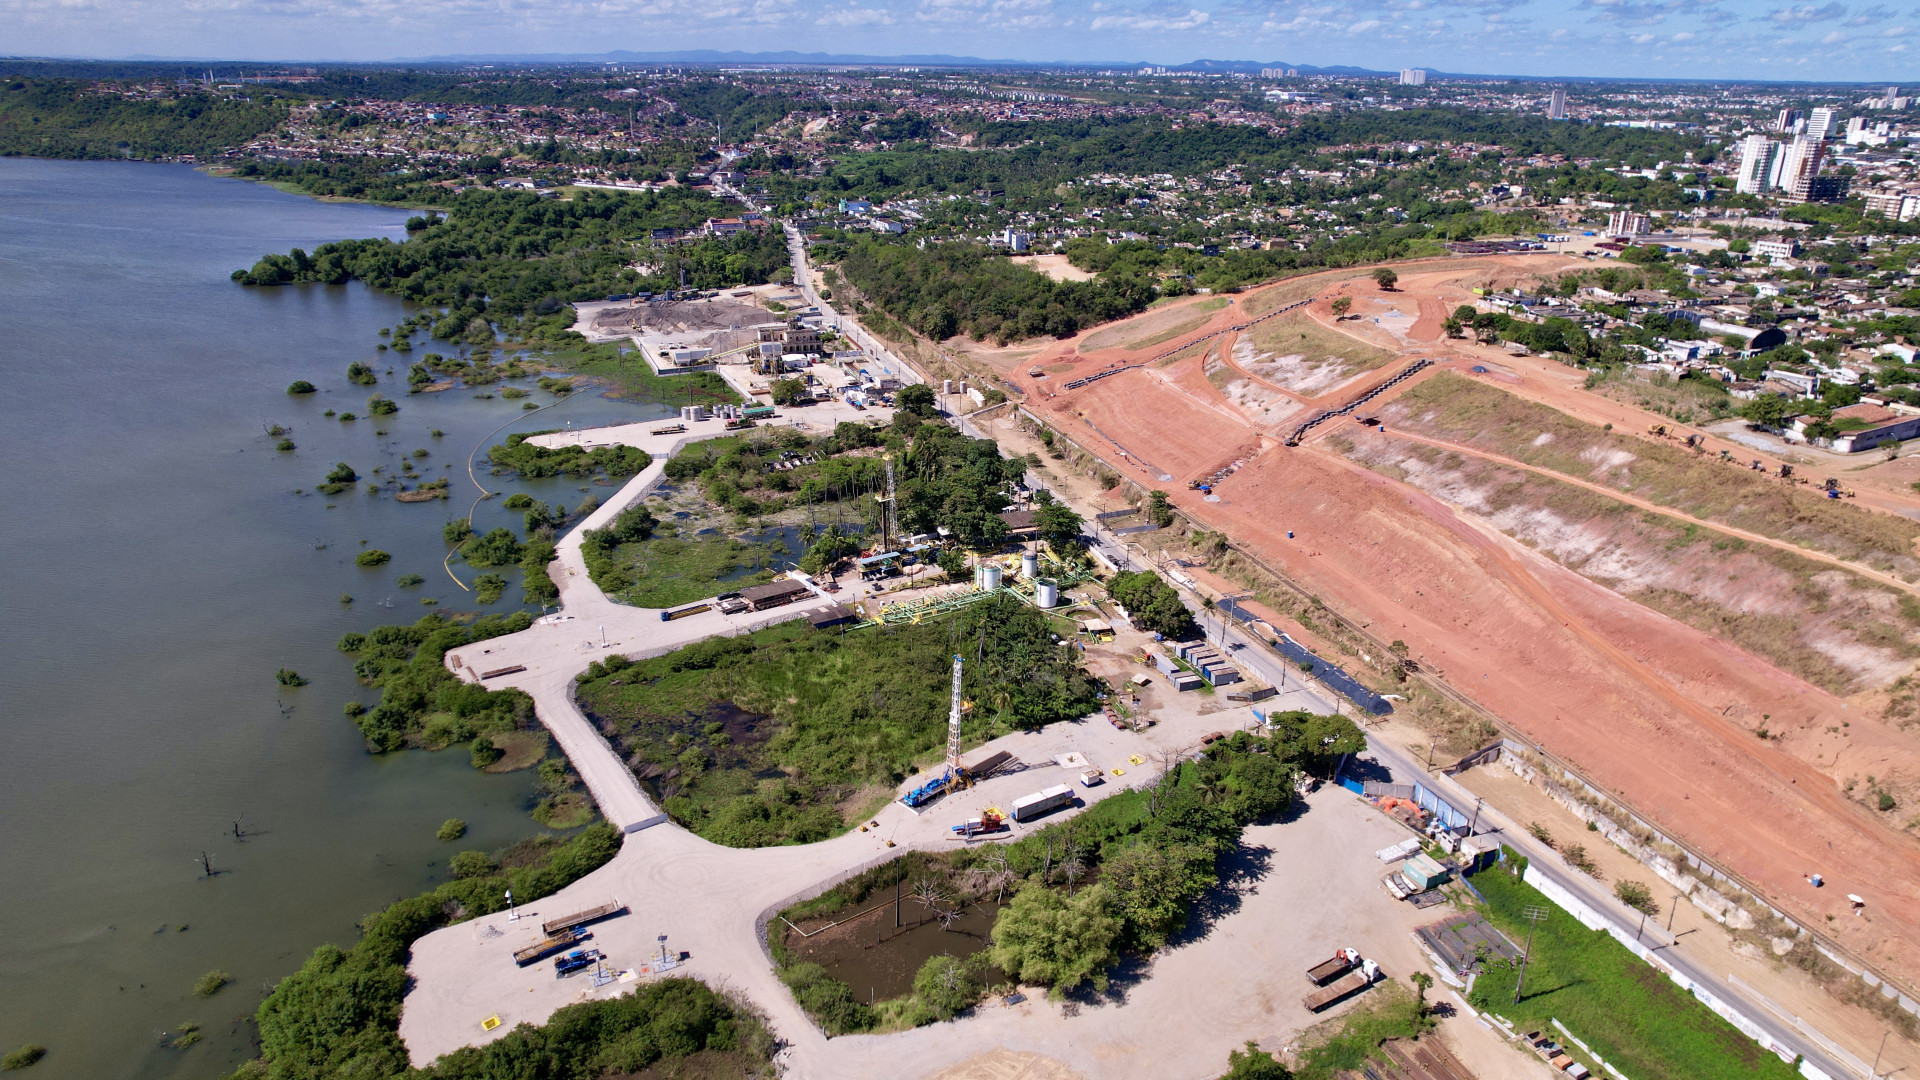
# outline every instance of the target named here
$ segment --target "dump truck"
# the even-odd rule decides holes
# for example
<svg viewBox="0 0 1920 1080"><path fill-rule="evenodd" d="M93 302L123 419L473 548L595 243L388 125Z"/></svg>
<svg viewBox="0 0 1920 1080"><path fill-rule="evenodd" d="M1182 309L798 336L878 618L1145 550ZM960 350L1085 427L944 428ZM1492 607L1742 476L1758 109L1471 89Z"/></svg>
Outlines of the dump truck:
<svg viewBox="0 0 1920 1080"><path fill-rule="evenodd" d="M1362 959L1356 950L1349 948L1343 948L1335 953L1333 957L1308 969L1306 975L1315 986L1323 986L1332 980L1345 974L1361 963Z"/></svg>
<svg viewBox="0 0 1920 1080"><path fill-rule="evenodd" d="M662 622L672 621L704 612L711 609L713 605L707 601L677 609L663 610L659 613Z"/></svg>
<svg viewBox="0 0 1920 1080"><path fill-rule="evenodd" d="M1012 817L1017 822L1024 822L1045 814L1055 809L1072 804L1074 797L1072 788L1066 785L1057 785L1015 800L1012 806Z"/></svg>
<svg viewBox="0 0 1920 1080"><path fill-rule="evenodd" d="M1343 977L1321 989L1303 998L1303 1005L1311 1012L1319 1012L1350 995L1371 985L1378 975L1378 966L1373 960L1363 960L1359 969L1351 971Z"/></svg>
<svg viewBox="0 0 1920 1080"><path fill-rule="evenodd" d="M547 937L537 943L515 951L512 956L518 966L524 967L534 963L577 942L584 936L584 932L576 928L569 928L549 933Z"/></svg>

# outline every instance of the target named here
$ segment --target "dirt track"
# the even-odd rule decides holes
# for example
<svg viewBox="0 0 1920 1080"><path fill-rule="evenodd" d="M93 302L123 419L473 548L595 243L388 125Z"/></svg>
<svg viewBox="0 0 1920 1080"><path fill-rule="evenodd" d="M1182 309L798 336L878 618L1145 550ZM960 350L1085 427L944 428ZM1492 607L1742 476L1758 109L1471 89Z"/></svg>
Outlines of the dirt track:
<svg viewBox="0 0 1920 1080"><path fill-rule="evenodd" d="M1004 374L1035 391L1027 406L1149 488L1160 487L1202 524L1225 530L1335 607L1386 637L1403 639L1428 668L1650 815L1657 823L1747 877L1802 920L1820 926L1872 961L1913 979L1920 965L1920 847L1842 793L1831 776L1916 750L1910 737L1742 650L1623 598L1524 548L1468 514L1318 448L1285 449L1207 382L1198 357L1125 372L1068 392L1061 384L1114 363L1139 363L1144 354L1111 348L1081 353L1062 341L1032 363L1068 366L1048 379L1027 380L1025 367ZM1328 303L1336 285L1369 297L1378 291L1355 270L1325 274L1310 316L1324 325L1408 354L1518 366L1485 347L1439 340L1439 320L1468 294L1457 282L1551 270L1564 262L1538 256L1419 265L1403 276L1397 301L1418 311L1406 331L1332 320ZM1521 368L1502 380L1557 399L1584 396L1632 432L1646 429L1648 414L1553 383ZM1149 353L1164 354L1240 321L1253 293ZM1203 501L1182 484L1244 456L1249 464L1216 488L1217 501ZM1320 406L1349 399L1399 366L1394 364L1321 394ZM1846 913L1847 891L1868 898L1866 917ZM1802 876L1817 869L1831 884L1815 893ZM1145 466L1111 452L1118 443ZM1783 738L1755 738L1762 725ZM1213 347L1231 357L1231 339Z"/></svg>

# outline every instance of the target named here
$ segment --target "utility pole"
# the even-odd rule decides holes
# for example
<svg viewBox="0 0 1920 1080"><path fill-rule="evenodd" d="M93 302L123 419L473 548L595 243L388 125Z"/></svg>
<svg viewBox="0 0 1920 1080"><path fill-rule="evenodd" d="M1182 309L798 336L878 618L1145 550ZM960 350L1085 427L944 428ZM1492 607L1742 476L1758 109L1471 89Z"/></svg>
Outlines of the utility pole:
<svg viewBox="0 0 1920 1080"><path fill-rule="evenodd" d="M201 854L201 859L203 866L203 872L205 877L210 878L214 876L214 871L211 865L210 856L204 850Z"/></svg>
<svg viewBox="0 0 1920 1080"><path fill-rule="evenodd" d="M1517 980L1513 1003L1516 1007L1521 999L1526 967L1530 959L1531 942L1535 928L1540 921L1547 917L1547 911L1543 906L1531 905L1523 910L1522 917L1530 923L1526 944Z"/></svg>
<svg viewBox="0 0 1920 1080"><path fill-rule="evenodd" d="M1880 1074L1878 1070L1878 1065L1884 1051L1884 1047L1890 1032L1883 1032L1883 1038L1876 1053L1876 1057L1871 1070L1872 1077L1878 1078Z"/></svg>
<svg viewBox="0 0 1920 1080"><path fill-rule="evenodd" d="M1484 804L1484 798L1476 797L1476 807L1469 828L1469 836L1474 835L1477 827L1477 818Z"/></svg>
<svg viewBox="0 0 1920 1080"><path fill-rule="evenodd" d="M1670 908L1669 917L1667 921L1667 930L1671 933L1673 925L1674 916L1677 911L1677 905L1678 901L1681 897L1681 893L1676 891Z"/></svg>

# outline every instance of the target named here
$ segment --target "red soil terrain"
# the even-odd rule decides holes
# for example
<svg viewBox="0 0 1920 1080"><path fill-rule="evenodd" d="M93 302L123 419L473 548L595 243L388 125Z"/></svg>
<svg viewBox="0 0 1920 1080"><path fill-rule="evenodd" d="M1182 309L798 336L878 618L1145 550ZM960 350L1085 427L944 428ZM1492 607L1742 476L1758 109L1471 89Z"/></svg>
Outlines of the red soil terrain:
<svg viewBox="0 0 1920 1080"><path fill-rule="evenodd" d="M1422 664L1704 854L1747 878L1793 916L1819 927L1884 969L1914 981L1920 971L1920 845L1847 797L1828 773L1875 760L1920 760L1914 739L1747 652L1624 598L1536 554L1468 514L1317 445L1283 448L1274 428L1257 426L1208 383L1200 353L1231 356L1232 334L1163 367L1151 362L1262 310L1257 289L1186 334L1145 349L1104 348L1084 356L1067 340L1001 373L1030 394L1026 407L1148 488L1163 488L1195 520L1231 535L1344 614L1386 638L1402 639ZM1430 356L1457 370L1497 355L1476 345L1440 340L1440 322L1456 304L1471 300L1465 284L1499 284L1566 266L1557 256L1412 264L1394 301L1416 315L1404 335L1333 319L1328 302L1340 289L1372 299L1379 291L1356 270L1279 283L1300 295L1319 287L1311 315L1325 324L1405 355L1307 403L1315 409L1344 402L1390 377L1415 356ZM1184 484L1237 461L1245 464L1204 500ZM1499 382L1532 382L1538 398L1563 398L1578 388L1556 381L1546 389L1510 364ZM1063 383L1118 363L1144 365L1070 391ZM1868 900L1864 916L1849 913L1846 892ZM1823 874L1829 886L1816 892L1804 879L1811 871ZM1276 426L1287 429L1313 411L1309 407ZM1326 428L1365 437L1346 421ZM1850 722L1840 742L1826 729ZM1045 365L1054 369L1042 380L1027 374ZM1755 737L1763 725L1778 738Z"/></svg>

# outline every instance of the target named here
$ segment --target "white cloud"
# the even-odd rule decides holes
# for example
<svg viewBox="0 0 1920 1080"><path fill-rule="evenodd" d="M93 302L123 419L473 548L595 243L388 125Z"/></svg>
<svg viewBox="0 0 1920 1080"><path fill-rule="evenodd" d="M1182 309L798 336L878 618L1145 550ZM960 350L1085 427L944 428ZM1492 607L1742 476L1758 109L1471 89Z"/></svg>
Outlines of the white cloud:
<svg viewBox="0 0 1920 1080"><path fill-rule="evenodd" d="M1120 15L1103 15L1094 19L1088 26L1095 32L1110 30L1147 31L1177 31L1194 29L1208 24L1212 18L1211 14L1198 8L1190 8L1184 13L1147 13Z"/></svg>

